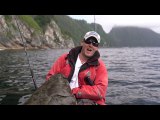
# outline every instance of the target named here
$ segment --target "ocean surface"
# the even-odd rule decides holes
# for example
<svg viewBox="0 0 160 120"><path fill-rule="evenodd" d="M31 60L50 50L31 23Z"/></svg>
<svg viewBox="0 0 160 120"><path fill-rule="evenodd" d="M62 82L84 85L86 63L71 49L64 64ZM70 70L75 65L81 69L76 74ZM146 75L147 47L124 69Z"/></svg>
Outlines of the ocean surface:
<svg viewBox="0 0 160 120"><path fill-rule="evenodd" d="M101 55L101 59L105 62L108 72L109 80L106 98L106 104L111 105L160 105L160 47L129 48L125 47L123 48L103 48L99 49ZM34 91L34 86L31 75L26 55L24 50L0 50L0 105L22 105L30 96ZM69 49L54 49L50 50L27 50L28 55L30 64L34 74L34 78L38 87L45 82L45 77L50 68L54 62L60 55L69 51Z"/></svg>

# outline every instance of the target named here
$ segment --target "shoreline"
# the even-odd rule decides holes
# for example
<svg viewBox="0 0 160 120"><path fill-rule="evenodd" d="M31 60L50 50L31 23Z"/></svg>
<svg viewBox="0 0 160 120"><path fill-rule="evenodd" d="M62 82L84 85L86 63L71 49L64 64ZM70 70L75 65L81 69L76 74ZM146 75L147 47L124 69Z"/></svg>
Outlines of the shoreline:
<svg viewBox="0 0 160 120"><path fill-rule="evenodd" d="M0 51L5 50L5 48L0 48Z"/></svg>
<svg viewBox="0 0 160 120"><path fill-rule="evenodd" d="M71 49L69 48L53 48L46 47L42 48L26 48L26 50L42 50L55 49ZM4 48L0 47L0 51L7 50L24 50L23 46L22 48Z"/></svg>
<svg viewBox="0 0 160 120"><path fill-rule="evenodd" d="M4 47L0 47L0 51L5 50L24 50L25 48L23 47L9 47L11 48ZM26 47L26 51L27 50L31 50L42 49L49 49L49 46L48 48L46 47L39 48L37 47Z"/></svg>

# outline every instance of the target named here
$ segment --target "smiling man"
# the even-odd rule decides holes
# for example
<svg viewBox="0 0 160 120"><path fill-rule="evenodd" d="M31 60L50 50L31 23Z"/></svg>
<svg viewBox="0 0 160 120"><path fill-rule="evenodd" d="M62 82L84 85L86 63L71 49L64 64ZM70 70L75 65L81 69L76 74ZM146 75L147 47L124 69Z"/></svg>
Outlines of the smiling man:
<svg viewBox="0 0 160 120"><path fill-rule="evenodd" d="M108 85L108 75L106 67L104 63L100 58L100 54L98 50L99 45L100 41L100 36L97 32L93 31L88 31L85 35L82 41L81 42L81 46L76 47L70 50L69 53L64 54L57 59L51 68L46 77L47 80L53 75L60 73L67 77L70 84L70 87L72 91L72 95L73 93L77 99L79 105L105 105L106 103L106 93Z"/></svg>

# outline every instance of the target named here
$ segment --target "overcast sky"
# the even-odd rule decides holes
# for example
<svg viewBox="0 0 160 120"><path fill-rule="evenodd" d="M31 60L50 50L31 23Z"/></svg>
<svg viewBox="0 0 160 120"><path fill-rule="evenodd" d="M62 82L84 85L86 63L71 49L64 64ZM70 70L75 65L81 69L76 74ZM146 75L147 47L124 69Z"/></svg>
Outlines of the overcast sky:
<svg viewBox="0 0 160 120"><path fill-rule="evenodd" d="M94 16L95 18L95 22L101 25L102 25L103 28L106 32L107 33L110 31L113 26L133 26L144 27L149 28L158 33L160 33L160 15L94 15L96 16L92 15L68 15L71 17L75 19L81 19L85 20L89 23L94 23Z"/></svg>

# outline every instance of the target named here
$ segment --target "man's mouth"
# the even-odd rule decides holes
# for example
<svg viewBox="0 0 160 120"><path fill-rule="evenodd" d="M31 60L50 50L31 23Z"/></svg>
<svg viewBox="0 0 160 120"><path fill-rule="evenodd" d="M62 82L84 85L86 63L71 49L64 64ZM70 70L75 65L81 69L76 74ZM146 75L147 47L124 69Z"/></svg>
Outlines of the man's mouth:
<svg viewBox="0 0 160 120"><path fill-rule="evenodd" d="M90 48L86 48L88 49L86 50L91 52L93 50Z"/></svg>

